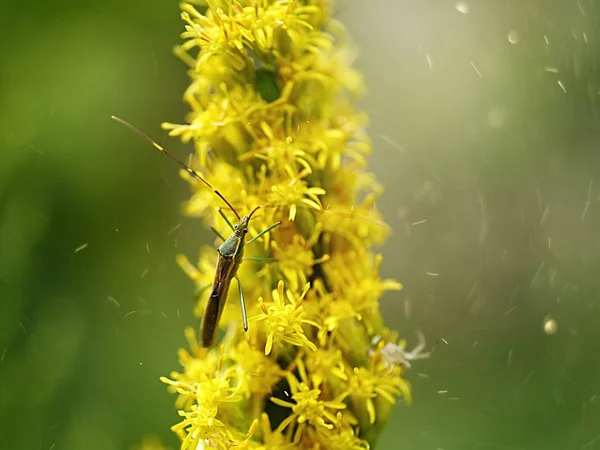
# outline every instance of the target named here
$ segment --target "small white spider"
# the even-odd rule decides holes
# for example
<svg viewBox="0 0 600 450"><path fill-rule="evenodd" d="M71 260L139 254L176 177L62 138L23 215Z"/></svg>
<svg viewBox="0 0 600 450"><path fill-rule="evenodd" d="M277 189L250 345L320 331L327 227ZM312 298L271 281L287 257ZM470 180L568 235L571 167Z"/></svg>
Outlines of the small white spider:
<svg viewBox="0 0 600 450"><path fill-rule="evenodd" d="M431 352L423 352L426 346L425 336L420 330L417 334L418 343L412 351L407 351L399 345L389 342L385 344L381 351L381 355L388 365L392 366L397 364L401 364L407 368L411 368L411 361L419 360L428 358L431 354ZM374 338L372 343L376 344L380 339Z"/></svg>

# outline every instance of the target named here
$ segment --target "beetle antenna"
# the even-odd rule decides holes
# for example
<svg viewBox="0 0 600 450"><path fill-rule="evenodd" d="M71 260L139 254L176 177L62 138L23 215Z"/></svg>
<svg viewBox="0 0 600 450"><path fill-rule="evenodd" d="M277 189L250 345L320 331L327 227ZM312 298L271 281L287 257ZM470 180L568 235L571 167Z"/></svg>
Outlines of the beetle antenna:
<svg viewBox="0 0 600 450"><path fill-rule="evenodd" d="M260 209L261 207L262 206L258 206L254 208L251 212L248 217L248 220L250 220L254 213Z"/></svg>
<svg viewBox="0 0 600 450"><path fill-rule="evenodd" d="M194 170L181 160L172 154L140 130L131 124L120 118L112 115L111 118L125 126L137 134L149 143L161 153L166 155L178 164L195 178L203 182L208 187L213 190L216 195L222 199L240 221L240 216L233 206L231 204L219 191L214 188L201 176Z"/></svg>

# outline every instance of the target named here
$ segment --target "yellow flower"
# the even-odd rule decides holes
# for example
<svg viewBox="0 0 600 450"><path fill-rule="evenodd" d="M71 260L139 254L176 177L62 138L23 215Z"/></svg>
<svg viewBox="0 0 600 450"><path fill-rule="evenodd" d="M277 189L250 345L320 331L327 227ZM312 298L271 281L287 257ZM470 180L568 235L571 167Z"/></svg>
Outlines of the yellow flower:
<svg viewBox="0 0 600 450"><path fill-rule="evenodd" d="M178 393L191 397L194 401L189 411L180 410L178 414L185 419L171 428L182 438L181 450L189 449L196 450L200 441L207 442L217 448L226 448L231 438L231 432L224 423L217 418L218 407L222 404L239 402L243 397L236 392L236 387L231 387L228 379L218 378L210 378L205 374L200 374L200 381L192 384L175 381L162 377L161 381L177 388Z"/></svg>
<svg viewBox="0 0 600 450"><path fill-rule="evenodd" d="M249 391L253 394L258 394L265 395L271 392L273 387L286 373L276 362L266 357L263 352L255 349L246 341L241 341L236 348L236 353L244 358L237 358L242 372L242 379L249 384Z"/></svg>
<svg viewBox="0 0 600 450"><path fill-rule="evenodd" d="M215 194L211 190L206 188L206 185L183 170L181 174L193 187L193 194L189 200L184 203L183 212L188 216L204 218L207 225L213 225L217 227L219 231L225 234L230 234L231 231L218 213L216 206L221 207L228 216L233 220L231 212L223 202L215 206ZM240 193L244 192L246 187L243 179L239 176L239 172L233 167L229 165L216 162L211 165L211 172L207 174L202 173L202 175L210 184L214 185L225 198L231 199L235 198L234 205L241 213L251 210L255 205L250 205L246 203L239 204L245 199L240 198ZM229 180L224 184L222 180Z"/></svg>
<svg viewBox="0 0 600 450"><path fill-rule="evenodd" d="M268 414L262 412L261 417L264 440L264 445L265 449L272 450L284 450L289 449L294 447L294 444L282 433L283 427L279 426L277 429L273 430L270 421Z"/></svg>
<svg viewBox="0 0 600 450"><path fill-rule="evenodd" d="M194 283L196 287L196 302L197 310L195 315L199 316L204 313L207 298L206 297L207 290L212 286L214 275L213 271L216 265L216 256L214 250L209 251L208 247L204 247L200 254L201 256L197 266L192 264L185 255L178 255L176 259L177 263Z"/></svg>
<svg viewBox="0 0 600 450"><path fill-rule="evenodd" d="M295 298L291 291L287 290L284 293L284 283L280 280L277 290L272 291L273 302L268 306L264 304L262 297L258 299L261 308L263 313L252 318L253 321L265 321L266 336L265 355L269 355L274 345L280 345L285 342L300 347L306 345L312 350L316 350L316 346L307 338L301 324L309 324L318 328L320 326L313 321L303 318L303 312L302 301L310 286L308 282L304 287L300 296Z"/></svg>
<svg viewBox="0 0 600 450"><path fill-rule="evenodd" d="M377 308L379 299L386 290L401 290L403 285L393 280L379 280L379 270L382 260L382 255L373 256L352 250L345 254L333 254L324 268L333 288L344 301L348 302L355 311L359 313L366 309Z"/></svg>
<svg viewBox="0 0 600 450"><path fill-rule="evenodd" d="M344 420L341 412L337 412L337 420L334 429L325 433L318 429L311 432L311 440L319 444L323 448L331 450L369 450L370 446L368 442L357 435L352 425L348 420Z"/></svg>
<svg viewBox="0 0 600 450"><path fill-rule="evenodd" d="M291 373L287 378L292 394L291 396L295 403L288 402L275 397L271 397L271 401L280 406L291 408L293 412L279 425L278 429L284 429L293 422L298 422L298 426L295 433L294 442L297 442L300 437L307 424L318 427L322 427L328 430L333 429L337 419L330 409L336 410L345 409L346 405L342 401L345 395L343 395L334 400L327 401L320 399L321 391L318 385L314 385L311 389L311 383L308 381L305 367L301 360L297 360L297 364L301 379L299 380Z"/></svg>
<svg viewBox="0 0 600 450"><path fill-rule="evenodd" d="M256 418L252 423L246 435L239 439L234 438L230 438L228 448L231 449L233 448L237 450L244 450L252 448L258 448L251 440L252 437L256 430L258 426L258 421Z"/></svg>
<svg viewBox="0 0 600 450"><path fill-rule="evenodd" d="M376 418L376 413L373 399L379 395L393 405L396 400L393 396L403 394L408 405L411 400L409 386L407 382L401 378L398 367L393 367L391 371L390 369L379 366L369 368L363 367L355 367L351 376L349 385L350 399L361 402L365 404L370 423L373 424Z"/></svg>
<svg viewBox="0 0 600 450"><path fill-rule="evenodd" d="M179 362L184 369L183 373L172 371L170 376L174 381L188 384L192 384L204 375L212 375L217 369L220 358L218 353L214 352L209 352L198 345L194 329L190 328L186 328L185 333L191 353L184 349L178 350ZM191 397L187 394L180 394L179 398L176 403L177 409L187 409L193 401ZM177 393L177 386L173 385L170 390Z"/></svg>
<svg viewBox="0 0 600 450"><path fill-rule="evenodd" d="M277 241L273 241L272 246L279 265L279 269L290 286L291 290L297 290L302 285L306 284L307 280L313 273L313 268L329 259L329 255L324 255L320 257L316 258L314 254L313 248L320 236L322 225L318 223L309 239L305 239L303 236L295 234L292 238L292 242L284 247L280 246Z"/></svg>
<svg viewBox="0 0 600 450"><path fill-rule="evenodd" d="M325 190L319 187L308 187L306 182L302 178L306 177L310 173L304 169L300 174L285 182L271 185L271 194L266 196L267 203L274 205L290 206L289 219L291 222L295 219L298 205L302 204L317 210L321 209L320 201L318 196L326 194Z"/></svg>
<svg viewBox="0 0 600 450"><path fill-rule="evenodd" d="M330 350L319 348L315 352L307 353L305 357L306 368L307 368L315 385L320 385L327 380L331 380L331 377L336 377L340 380L347 381L348 377L341 350L337 349L330 349Z"/></svg>
<svg viewBox="0 0 600 450"><path fill-rule="evenodd" d="M346 300L336 299L329 299L323 302L323 306L325 313L324 326L322 331L330 333L336 330L341 322L345 320L352 319L362 320L362 316L358 312L352 303ZM327 334L323 333L319 335L323 337ZM371 305L363 305L367 307Z"/></svg>

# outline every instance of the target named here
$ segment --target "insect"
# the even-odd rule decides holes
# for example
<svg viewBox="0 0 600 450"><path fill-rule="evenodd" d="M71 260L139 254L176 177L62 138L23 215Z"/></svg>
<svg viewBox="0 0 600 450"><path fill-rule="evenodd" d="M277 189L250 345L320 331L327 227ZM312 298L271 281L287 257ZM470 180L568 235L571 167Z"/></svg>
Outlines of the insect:
<svg viewBox="0 0 600 450"><path fill-rule="evenodd" d="M260 206L255 207L248 215L241 216L227 199L201 176L189 166L169 152L141 131L129 123L115 116L111 116L112 119L124 125L147 141L160 152L166 155L181 166L191 175L202 182L220 197L237 218L237 222L234 226L227 218L221 209L217 210L232 230L232 234L226 239L213 227L210 228L224 241L217 250L218 255L215 275L203 319L201 332L202 346L211 347L215 341L221 316L223 312L232 279L235 278L238 286L244 331L248 331L248 322L242 285L237 274L238 269L243 260L264 261L273 261L273 258L243 258L245 245L252 243L281 224L281 222L274 223L248 241L245 240L251 218Z"/></svg>

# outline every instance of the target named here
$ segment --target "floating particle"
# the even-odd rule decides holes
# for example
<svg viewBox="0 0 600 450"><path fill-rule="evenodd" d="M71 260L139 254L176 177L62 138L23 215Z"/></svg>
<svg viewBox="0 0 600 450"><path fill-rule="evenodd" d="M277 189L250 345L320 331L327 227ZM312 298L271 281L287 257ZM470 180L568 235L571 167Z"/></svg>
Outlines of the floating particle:
<svg viewBox="0 0 600 450"><path fill-rule="evenodd" d="M482 78L482 74L473 61L470 61L470 63L472 67L476 73L480 78Z"/></svg>
<svg viewBox="0 0 600 450"><path fill-rule="evenodd" d="M532 280L530 284L530 289L534 289L533 288L539 275L541 271L544 266L545 262L543 261L542 261Z"/></svg>
<svg viewBox="0 0 600 450"><path fill-rule="evenodd" d="M179 223L166 233L168 234L166 235L169 235L173 233L179 229L182 225L183 224Z"/></svg>
<svg viewBox="0 0 600 450"><path fill-rule="evenodd" d="M124 315L124 319L137 312L134 310L132 311L131 311Z"/></svg>
<svg viewBox="0 0 600 450"><path fill-rule="evenodd" d="M567 93L567 91L566 87L562 81L560 80L557 81L558 84L565 94Z"/></svg>
<svg viewBox="0 0 600 450"><path fill-rule="evenodd" d="M433 67L433 60L429 54L428 53L425 55L429 68L432 69Z"/></svg>
<svg viewBox="0 0 600 450"><path fill-rule="evenodd" d="M558 327L557 323L554 319L548 318L546 318L543 325L544 331L547 335L552 335L556 333L558 329Z"/></svg>
<svg viewBox="0 0 600 450"><path fill-rule="evenodd" d="M88 243L85 243L81 245L74 250L74 253L77 253L85 249L88 245Z"/></svg>
<svg viewBox="0 0 600 450"><path fill-rule="evenodd" d="M519 43L521 37L519 32L516 30L511 30L508 34L508 40L511 44L515 45Z"/></svg>
<svg viewBox="0 0 600 450"><path fill-rule="evenodd" d="M575 31L575 30L572 29L571 32L574 40L577 41L578 39L578 37Z"/></svg>
<svg viewBox="0 0 600 450"><path fill-rule="evenodd" d="M120 305L116 299L111 296L107 296L107 300L116 305L116 307L120 307Z"/></svg>
<svg viewBox="0 0 600 450"><path fill-rule="evenodd" d="M393 147L400 153L402 153L402 154L406 152L404 148L393 140L387 136L383 135L381 135L381 139Z"/></svg>
<svg viewBox="0 0 600 450"><path fill-rule="evenodd" d="M430 276L435 277L439 276L439 273L427 272L425 273Z"/></svg>
<svg viewBox="0 0 600 450"><path fill-rule="evenodd" d="M592 201L591 198L592 193L593 179L591 179L589 184L584 208L582 214L579 221L583 221L586 217L590 206Z"/></svg>
<svg viewBox="0 0 600 450"><path fill-rule="evenodd" d="M464 2L460 1L462 2L457 2L455 6L455 9L463 14L468 14L470 9L468 4L465 2Z"/></svg>
<svg viewBox="0 0 600 450"><path fill-rule="evenodd" d="M541 218L540 220L540 224L543 225L547 218L548 212L549 210L548 206L546 206L543 213Z"/></svg>
<svg viewBox="0 0 600 450"><path fill-rule="evenodd" d="M167 186L170 187L170 185L167 179L164 174L164 173L161 172L161 175ZM189 163L188 164L189 166Z"/></svg>

